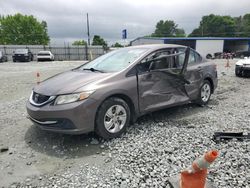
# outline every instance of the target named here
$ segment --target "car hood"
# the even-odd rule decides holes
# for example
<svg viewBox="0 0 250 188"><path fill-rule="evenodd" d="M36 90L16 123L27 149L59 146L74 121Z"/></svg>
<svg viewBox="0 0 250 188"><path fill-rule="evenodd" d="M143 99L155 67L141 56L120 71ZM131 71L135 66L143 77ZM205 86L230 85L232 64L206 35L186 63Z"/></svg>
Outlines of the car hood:
<svg viewBox="0 0 250 188"><path fill-rule="evenodd" d="M250 65L250 59L243 59L238 61L237 60L236 65L247 65L245 64Z"/></svg>
<svg viewBox="0 0 250 188"><path fill-rule="evenodd" d="M50 78L42 82L38 85L34 87L34 91L37 93L49 96L64 94L72 93L73 92L79 88L98 80L99 81L109 76L112 73L102 73L86 71L66 71L68 72L61 73Z"/></svg>

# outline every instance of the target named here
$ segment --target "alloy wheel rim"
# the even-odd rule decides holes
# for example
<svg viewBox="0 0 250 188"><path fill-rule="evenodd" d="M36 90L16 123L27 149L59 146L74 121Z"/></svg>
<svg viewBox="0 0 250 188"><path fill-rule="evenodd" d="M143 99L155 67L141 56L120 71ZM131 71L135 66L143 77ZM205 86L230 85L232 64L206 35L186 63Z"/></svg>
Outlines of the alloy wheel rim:
<svg viewBox="0 0 250 188"><path fill-rule="evenodd" d="M111 133L116 133L120 131L124 126L126 123L127 117L127 113L124 107L120 105L112 105L106 112L104 118L104 125L106 130Z"/></svg>
<svg viewBox="0 0 250 188"><path fill-rule="evenodd" d="M202 87L201 90L201 98L203 102L207 102L209 99L211 93L211 89L209 84L205 83Z"/></svg>

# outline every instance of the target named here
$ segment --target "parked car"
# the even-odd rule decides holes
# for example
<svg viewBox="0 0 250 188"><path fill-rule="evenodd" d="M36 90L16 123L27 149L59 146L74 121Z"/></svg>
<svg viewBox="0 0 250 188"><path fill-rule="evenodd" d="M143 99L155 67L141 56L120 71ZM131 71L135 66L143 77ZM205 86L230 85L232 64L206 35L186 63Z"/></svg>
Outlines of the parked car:
<svg viewBox="0 0 250 188"><path fill-rule="evenodd" d="M26 62L34 61L33 60L33 55L29 49L18 49L14 51L13 54L12 59L13 57L13 62L21 61Z"/></svg>
<svg viewBox="0 0 250 188"><path fill-rule="evenodd" d="M243 58L242 59L245 57L250 57L250 51L240 51L236 52L236 55L235 56L239 58Z"/></svg>
<svg viewBox="0 0 250 188"><path fill-rule="evenodd" d="M250 58L245 57L245 59L239 60L240 61L236 62L235 69L235 75L239 77L245 76L245 75L250 73Z"/></svg>
<svg viewBox="0 0 250 188"><path fill-rule="evenodd" d="M231 52L215 52L213 56L210 54L209 54L205 57L208 59L233 59L235 57L235 53Z"/></svg>
<svg viewBox="0 0 250 188"><path fill-rule="evenodd" d="M217 74L216 65L212 62L207 61L203 58L194 50L184 46L165 44L134 46L112 51L81 66L57 75L46 80L35 86L26 105L30 120L42 129L61 133L76 134L85 133L94 131L100 136L104 138L111 138L119 136L123 133L130 122L134 122L139 116L158 110L178 105L195 102L201 105L207 104L211 95L217 86Z"/></svg>
<svg viewBox="0 0 250 188"><path fill-rule="evenodd" d="M39 51L37 55L37 61L49 61L47 60L51 61L54 61L54 55L50 52L52 51Z"/></svg>
<svg viewBox="0 0 250 188"><path fill-rule="evenodd" d="M8 60L7 56L2 53L4 52L0 51L0 62L7 62Z"/></svg>

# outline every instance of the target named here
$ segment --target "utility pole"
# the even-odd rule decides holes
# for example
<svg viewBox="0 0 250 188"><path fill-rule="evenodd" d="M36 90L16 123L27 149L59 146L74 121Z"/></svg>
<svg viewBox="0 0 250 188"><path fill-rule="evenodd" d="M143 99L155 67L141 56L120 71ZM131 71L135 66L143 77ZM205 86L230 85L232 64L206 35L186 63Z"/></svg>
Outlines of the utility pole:
<svg viewBox="0 0 250 188"><path fill-rule="evenodd" d="M89 27L89 23L88 12L87 15L87 28L88 42L89 47L90 45L90 38Z"/></svg>
<svg viewBox="0 0 250 188"><path fill-rule="evenodd" d="M202 38L204 35L204 33L203 28L204 30L203 26L203 22L201 22L201 26L202 32L201 30L202 34Z"/></svg>

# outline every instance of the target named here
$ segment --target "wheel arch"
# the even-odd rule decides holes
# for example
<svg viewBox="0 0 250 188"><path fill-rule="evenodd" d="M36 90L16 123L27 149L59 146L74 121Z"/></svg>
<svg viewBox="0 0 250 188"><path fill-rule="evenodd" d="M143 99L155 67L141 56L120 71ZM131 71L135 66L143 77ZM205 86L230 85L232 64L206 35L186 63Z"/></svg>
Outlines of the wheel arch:
<svg viewBox="0 0 250 188"><path fill-rule="evenodd" d="M214 93L214 85L213 81L211 77L205 77L204 81L205 80L209 81L209 82L211 86L212 92L210 93Z"/></svg>

